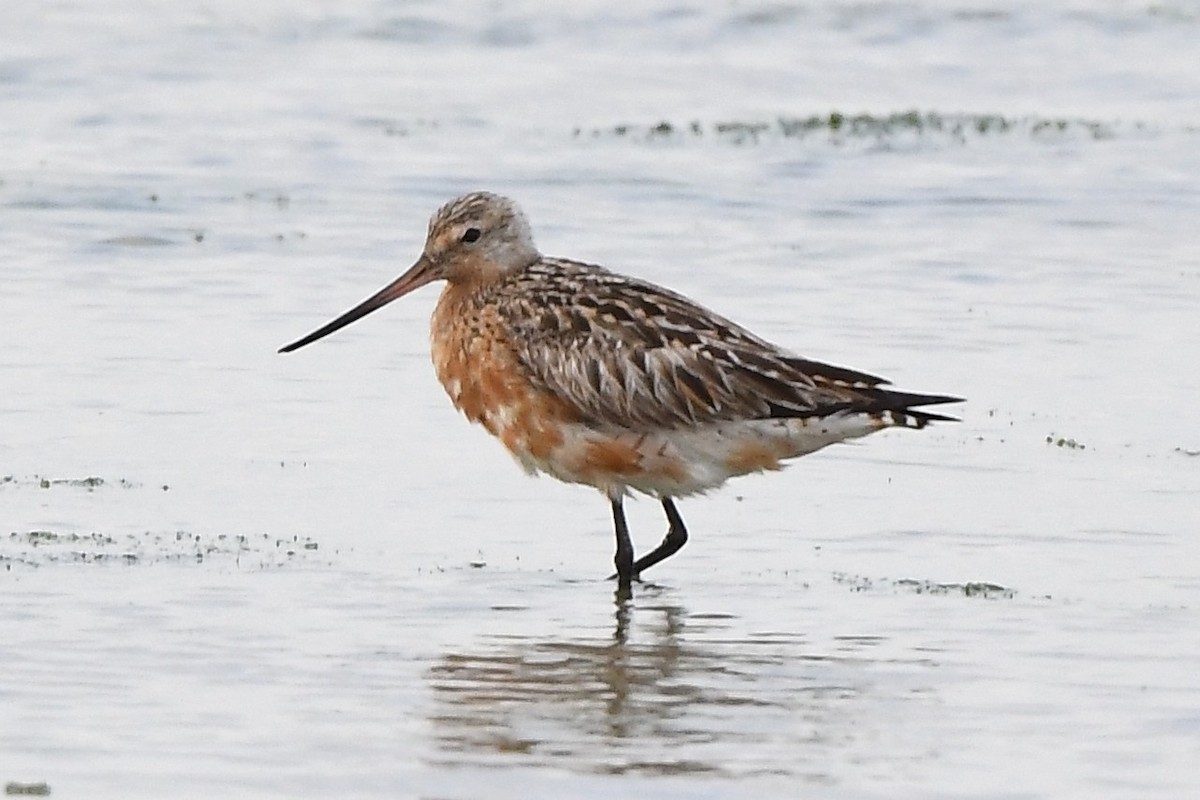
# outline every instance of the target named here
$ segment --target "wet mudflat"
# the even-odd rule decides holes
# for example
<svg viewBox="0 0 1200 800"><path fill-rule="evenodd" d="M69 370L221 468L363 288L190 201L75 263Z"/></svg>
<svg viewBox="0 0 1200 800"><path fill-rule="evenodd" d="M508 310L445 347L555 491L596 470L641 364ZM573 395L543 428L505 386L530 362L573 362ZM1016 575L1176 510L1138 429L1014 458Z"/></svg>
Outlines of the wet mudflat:
<svg viewBox="0 0 1200 800"><path fill-rule="evenodd" d="M9 11L0 32L0 241L6 253L0 381L0 781L64 796L425 797L1185 797L1200 789L1193 762L1200 737L1200 428L1190 420L1200 390L1198 120L1179 100L1197 94L1193 52L1200 16L1191 5L994 8L929 2L691 10L664 2L623 16L597 5L551 12L529 3L459 13L403 4L225 4L159 18L134 2ZM961 424L883 434L680 503L693 540L622 604L614 603L608 506L594 491L524 477L498 445L454 415L427 362L428 289L298 354L274 351L374 291L416 258L428 215L447 198L479 187L513 195L527 211L542 251L605 264L678 289L807 356L890 376L900 388L965 395ZM656 502L629 504L634 543L644 552L665 532Z"/></svg>

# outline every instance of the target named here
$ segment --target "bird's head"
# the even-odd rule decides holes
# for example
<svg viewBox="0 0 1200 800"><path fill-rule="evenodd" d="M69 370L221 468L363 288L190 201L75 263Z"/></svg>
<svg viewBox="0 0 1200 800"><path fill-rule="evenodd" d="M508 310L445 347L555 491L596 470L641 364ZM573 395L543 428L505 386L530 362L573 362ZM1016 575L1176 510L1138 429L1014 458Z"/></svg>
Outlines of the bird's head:
<svg viewBox="0 0 1200 800"><path fill-rule="evenodd" d="M516 203L505 197L485 192L475 192L455 199L442 206L431 218L423 251L415 263L395 280L361 303L310 334L282 348L279 352L290 352L326 336L395 300L431 282L444 280L457 285L486 284L523 269L539 259L528 222Z"/></svg>

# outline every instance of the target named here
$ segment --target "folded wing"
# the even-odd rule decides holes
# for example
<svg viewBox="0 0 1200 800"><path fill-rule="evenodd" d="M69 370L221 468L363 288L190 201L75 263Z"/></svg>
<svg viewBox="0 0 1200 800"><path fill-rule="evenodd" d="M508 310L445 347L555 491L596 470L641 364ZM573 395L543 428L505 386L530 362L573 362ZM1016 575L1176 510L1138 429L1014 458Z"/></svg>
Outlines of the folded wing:
<svg viewBox="0 0 1200 800"><path fill-rule="evenodd" d="M505 320L518 347L518 356L537 384L572 404L590 424L636 430L688 427L731 420L826 416L841 412L882 413L904 411L909 425L953 418L911 409L917 406L957 401L950 396L909 394L885 389L887 382L879 377L802 358L768 343L742 327L673 292L590 265L555 259L544 259L530 268L529 279L506 284Z"/></svg>

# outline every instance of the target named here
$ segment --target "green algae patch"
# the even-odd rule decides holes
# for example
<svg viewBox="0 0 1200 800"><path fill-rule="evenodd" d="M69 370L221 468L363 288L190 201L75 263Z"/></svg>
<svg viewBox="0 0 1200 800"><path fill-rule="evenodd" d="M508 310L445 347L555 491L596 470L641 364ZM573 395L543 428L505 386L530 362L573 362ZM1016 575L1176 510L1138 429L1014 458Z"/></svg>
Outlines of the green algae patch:
<svg viewBox="0 0 1200 800"><path fill-rule="evenodd" d="M77 488L92 491L105 486L127 489L139 488L140 484L123 478L113 479L107 479L97 476L90 476L83 478L52 478L36 474L32 476L20 477L9 475L0 477L0 486L16 488L31 486L42 489L63 488Z"/></svg>
<svg viewBox="0 0 1200 800"><path fill-rule="evenodd" d="M996 113L941 112L912 110L883 114L834 112L801 116L779 116L772 119L674 122L669 120L637 124L625 123L606 127L573 129L574 137L612 137L646 141L681 140L708 136L736 144L754 143L766 139L798 139L821 137L834 142L902 140L943 140L961 143L974 139L1002 136L1021 136L1039 139L1077 136L1096 140L1109 139L1127 132L1147 131L1146 123L1107 121L1075 117L1009 116Z"/></svg>
<svg viewBox="0 0 1200 800"><path fill-rule="evenodd" d="M203 534L186 531L110 534L99 532L62 532L46 530L31 530L23 532L12 532L0 539L0 566L10 572L15 566L38 567L67 564L112 564L129 566L169 563L192 564L229 563L244 567L273 567L318 558L319 542L309 537L276 537L268 533L252 534Z"/></svg>
<svg viewBox="0 0 1200 800"><path fill-rule="evenodd" d="M942 583L924 580L901 579L896 581L897 586L919 594L948 595L961 595L967 597L1010 599L1015 596L1015 591L1001 585L988 582Z"/></svg>
<svg viewBox="0 0 1200 800"><path fill-rule="evenodd" d="M1052 433L1045 438L1046 443L1062 449L1077 450L1087 450L1086 445L1072 438L1056 436Z"/></svg>
<svg viewBox="0 0 1200 800"><path fill-rule="evenodd" d="M1000 599L1012 599L1016 594L1015 590L998 584L984 581L952 582L946 583L927 580L903 578L899 579L873 578L843 573L834 573L833 578L835 583L846 585L854 592L865 592L882 591L895 593L900 592L919 594L953 596L958 595L971 598Z"/></svg>

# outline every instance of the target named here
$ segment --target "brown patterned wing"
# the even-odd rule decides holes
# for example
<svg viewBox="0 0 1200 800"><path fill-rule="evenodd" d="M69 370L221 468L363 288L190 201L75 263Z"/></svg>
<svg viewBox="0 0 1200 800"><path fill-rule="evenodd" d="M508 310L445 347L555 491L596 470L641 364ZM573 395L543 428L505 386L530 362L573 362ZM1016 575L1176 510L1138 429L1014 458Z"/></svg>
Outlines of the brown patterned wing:
<svg viewBox="0 0 1200 800"><path fill-rule="evenodd" d="M816 416L870 404L884 382L876 377L803 359L769 344L743 328L673 292L588 265L544 258L516 280L505 285L498 306L510 329L520 359L537 384L574 405L582 416L595 424L638 430L687 427L721 420Z"/></svg>

